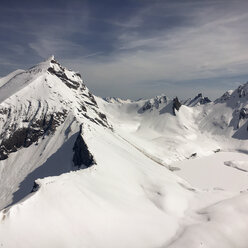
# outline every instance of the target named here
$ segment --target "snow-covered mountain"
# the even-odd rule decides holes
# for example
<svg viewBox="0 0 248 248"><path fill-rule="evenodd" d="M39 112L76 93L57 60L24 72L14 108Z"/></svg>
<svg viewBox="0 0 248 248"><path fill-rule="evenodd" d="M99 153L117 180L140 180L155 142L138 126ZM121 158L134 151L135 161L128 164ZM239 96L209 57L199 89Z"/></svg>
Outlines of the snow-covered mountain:
<svg viewBox="0 0 248 248"><path fill-rule="evenodd" d="M41 164L47 163L49 157L68 143L76 142L76 137L70 142L70 139L73 134L79 132L81 124L94 123L109 128L106 117L99 109L94 97L89 91L82 81L80 74L68 70L63 67L51 57L46 61L41 63L26 71L20 71L13 73L6 77L2 83L0 98L1 103L0 106L0 153L1 175L0 188L5 189L0 195L0 208L4 207L13 201L16 202L31 191L36 176L31 177L31 173L36 173L38 177L57 175L81 166L90 166L92 162L83 163L78 157L76 145L73 160L73 164L70 163L73 152L58 157L63 163L59 165L54 162L46 168L38 170ZM17 191L19 183L23 183L28 174L30 178L27 182L21 189L23 191ZM12 193L17 192L12 200Z"/></svg>
<svg viewBox="0 0 248 248"><path fill-rule="evenodd" d="M213 102L200 94L191 100L183 101L176 97L171 99L164 95L150 99L134 101L115 98L102 99L93 95L85 85L80 74L64 68L53 57L25 71L18 70L0 79L0 210L0 246L5 247L119 247L149 248L162 247L229 247L242 248L248 246L248 238L246 234L248 230L248 166L247 161L248 127L248 82L235 90L227 92L220 98Z"/></svg>

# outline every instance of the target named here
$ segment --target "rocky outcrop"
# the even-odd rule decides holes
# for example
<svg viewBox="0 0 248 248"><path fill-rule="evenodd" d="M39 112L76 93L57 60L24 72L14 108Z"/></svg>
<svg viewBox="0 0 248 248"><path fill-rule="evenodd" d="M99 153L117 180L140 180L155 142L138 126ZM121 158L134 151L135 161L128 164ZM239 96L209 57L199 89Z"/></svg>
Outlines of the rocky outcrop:
<svg viewBox="0 0 248 248"><path fill-rule="evenodd" d="M248 108L242 108L239 112L239 118L238 122L237 129L241 126L243 121L248 119ZM246 129L248 132L248 123Z"/></svg>
<svg viewBox="0 0 248 248"><path fill-rule="evenodd" d="M156 96L156 97L145 102L145 103L138 111L138 113L143 113L147 111L148 110L158 109L161 105L161 104L166 103L168 102L166 101L168 101L166 96Z"/></svg>
<svg viewBox="0 0 248 248"><path fill-rule="evenodd" d="M173 111L173 113L176 117L176 111L175 110L179 111L180 107L181 107L181 103L179 101L177 97L176 96L173 100L173 107L172 105Z"/></svg>
<svg viewBox="0 0 248 248"><path fill-rule="evenodd" d="M203 97L202 93L199 93L196 97L192 99L188 99L188 100L182 103L187 106L193 107L200 104L201 105L206 104L211 102L211 100L207 97Z"/></svg>
<svg viewBox="0 0 248 248"><path fill-rule="evenodd" d="M239 115L239 119L248 119L248 108L242 108L240 111Z"/></svg>
<svg viewBox="0 0 248 248"><path fill-rule="evenodd" d="M242 85L239 86L237 90L239 98L247 97L248 95L248 81L246 84Z"/></svg>
<svg viewBox="0 0 248 248"><path fill-rule="evenodd" d="M0 160L7 159L10 153L15 152L19 149L23 147L28 147L39 140L39 138L43 137L46 135L53 134L58 126L63 123L67 115L66 111L62 112L57 112L49 116L45 116L41 119L27 120L22 121L28 123L27 127L16 128L14 124L8 127L5 131L10 133L10 135L1 134L2 141L0 144Z"/></svg>
<svg viewBox="0 0 248 248"><path fill-rule="evenodd" d="M74 154L73 157L73 162L75 167L79 168L83 166L87 168L91 166L96 163L93 156L90 152L87 145L84 140L82 136L82 126L80 126L80 130L76 140L73 147Z"/></svg>
<svg viewBox="0 0 248 248"><path fill-rule="evenodd" d="M143 113L148 110L152 108L152 105L150 101L147 101L138 111L138 113Z"/></svg>
<svg viewBox="0 0 248 248"><path fill-rule="evenodd" d="M54 69L57 67L49 67L47 71L54 75L55 75L63 81L68 87L76 90L77 89L80 87L80 83L79 82L75 80L69 79L65 72L65 70L57 61L53 60L51 60L51 64L56 64L59 69L58 70ZM79 77L81 77L82 76L78 73L75 74Z"/></svg>
<svg viewBox="0 0 248 248"><path fill-rule="evenodd" d="M40 187L39 184L38 184L35 182L34 181L33 187L31 191L31 193L38 191Z"/></svg>

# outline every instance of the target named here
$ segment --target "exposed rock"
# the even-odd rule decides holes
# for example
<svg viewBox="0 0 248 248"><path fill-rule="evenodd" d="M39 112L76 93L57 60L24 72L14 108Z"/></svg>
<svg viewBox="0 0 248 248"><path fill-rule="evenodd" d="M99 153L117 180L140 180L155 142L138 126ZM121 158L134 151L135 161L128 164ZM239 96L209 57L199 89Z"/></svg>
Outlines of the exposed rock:
<svg viewBox="0 0 248 248"><path fill-rule="evenodd" d="M247 96L248 96L248 81L246 84L242 85L239 86L237 90L239 97L240 98Z"/></svg>
<svg viewBox="0 0 248 248"><path fill-rule="evenodd" d="M190 155L191 156L186 159L192 159L197 157L197 153L194 153Z"/></svg>
<svg viewBox="0 0 248 248"><path fill-rule="evenodd" d="M211 100L207 97L203 97L202 93L199 93L197 96L192 99L189 99L183 102L184 105L192 107L197 105L199 104L201 105L206 104L211 102Z"/></svg>
<svg viewBox="0 0 248 248"><path fill-rule="evenodd" d="M63 123L67 115L66 111L62 112L58 112L53 114L49 116L44 116L44 119L29 120L25 120L29 123L28 127L25 127L17 129L16 130L15 126L11 126L7 129L12 133L8 136L2 137L2 141L0 145L0 161L8 158L9 153L16 152L19 148L24 147L28 147L32 144L38 141L40 137L54 133L57 127L62 123Z"/></svg>
<svg viewBox="0 0 248 248"><path fill-rule="evenodd" d="M73 160L74 166L79 168L83 165L87 168L91 166L96 163L94 159L92 154L90 152L87 145L84 140L82 136L82 126L80 126L80 130L76 140L73 147L74 154L73 156Z"/></svg>
<svg viewBox="0 0 248 248"><path fill-rule="evenodd" d="M93 95L93 93L92 95L89 91L88 96L89 98L94 105L98 107L97 103Z"/></svg>
<svg viewBox="0 0 248 248"><path fill-rule="evenodd" d="M142 113L152 108L152 105L150 101L148 101L142 106L144 107L141 107L138 111L138 113Z"/></svg>
<svg viewBox="0 0 248 248"><path fill-rule="evenodd" d="M181 103L179 101L177 97L173 99L173 114L176 115L176 114L175 110L179 111L180 107L181 107Z"/></svg>
<svg viewBox="0 0 248 248"><path fill-rule="evenodd" d="M221 149L217 148L219 149L214 150L214 153L217 153L221 151Z"/></svg>
<svg viewBox="0 0 248 248"><path fill-rule="evenodd" d="M38 191L39 187L39 183L38 185L36 182L34 182L33 187L31 191L31 193Z"/></svg>
<svg viewBox="0 0 248 248"><path fill-rule="evenodd" d="M48 67L48 70L50 73L55 75L61 79L69 88L78 89L80 85L79 82L71 80L72 79L69 79L63 71L55 71L54 68L50 67L49 69Z"/></svg>
<svg viewBox="0 0 248 248"><path fill-rule="evenodd" d="M167 97L165 96L156 96L156 97L145 102L145 103L138 111L138 113L143 113L148 110L151 109L151 110L155 108L156 109L158 109L161 105L163 103L167 103Z"/></svg>
<svg viewBox="0 0 248 248"><path fill-rule="evenodd" d="M206 104L211 102L211 100L207 97L203 97L200 101L200 103L201 105Z"/></svg>
<svg viewBox="0 0 248 248"><path fill-rule="evenodd" d="M248 117L248 108L242 108L240 111L239 115L239 119L247 119Z"/></svg>

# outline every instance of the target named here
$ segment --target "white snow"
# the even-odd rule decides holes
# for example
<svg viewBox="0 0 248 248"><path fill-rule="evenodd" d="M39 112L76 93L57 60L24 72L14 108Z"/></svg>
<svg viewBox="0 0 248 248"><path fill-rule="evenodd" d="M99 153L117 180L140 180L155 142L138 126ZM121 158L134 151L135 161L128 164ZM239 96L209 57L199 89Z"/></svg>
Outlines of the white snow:
<svg viewBox="0 0 248 248"><path fill-rule="evenodd" d="M23 70L19 69L11 73L4 77L0 78L0 87L1 87L6 83L12 78L21 73L25 71Z"/></svg>
<svg viewBox="0 0 248 248"><path fill-rule="evenodd" d="M248 172L248 161L246 157L246 160L234 160L226 161L223 163L227 166L231 166L229 167L235 168L242 171L247 172Z"/></svg>
<svg viewBox="0 0 248 248"><path fill-rule="evenodd" d="M213 154L209 156L199 158L191 159L175 163L172 165L181 169L174 172L189 182L194 187L195 187L207 190L213 189L235 191L239 192L248 190L248 174L241 170L238 170L234 168L239 166L244 169L248 162L248 155L243 153L235 152L218 152L220 153Z"/></svg>
<svg viewBox="0 0 248 248"><path fill-rule="evenodd" d="M40 180L41 189L26 200L1 213L0 240L4 247L28 247L69 247L158 247L175 235L179 225L179 219L184 213L188 206L188 202L192 196L192 192L184 189L179 183L184 184L184 181L172 174L167 170L149 159L127 143L114 136L111 131L93 130L97 127L91 127L91 131L84 130L86 140L96 159L97 165L89 169ZM21 236L22 243L18 242ZM112 154L105 157L104 154ZM10 235L14 238L9 239Z"/></svg>
<svg viewBox="0 0 248 248"><path fill-rule="evenodd" d="M230 199L220 202L202 210L197 213L205 219L205 221L191 225L185 227L180 234L180 236L168 246L164 246L162 247L175 248L197 248L201 247L208 248L246 248L248 243L247 229L248 217L247 209L248 207L248 193L245 193Z"/></svg>

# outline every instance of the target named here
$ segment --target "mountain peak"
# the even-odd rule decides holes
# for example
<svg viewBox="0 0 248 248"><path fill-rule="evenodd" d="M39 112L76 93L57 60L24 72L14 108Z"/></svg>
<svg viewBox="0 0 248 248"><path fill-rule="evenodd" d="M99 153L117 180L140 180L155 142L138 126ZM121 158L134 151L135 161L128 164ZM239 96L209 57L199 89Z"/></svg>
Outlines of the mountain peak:
<svg viewBox="0 0 248 248"><path fill-rule="evenodd" d="M55 60L55 56L53 55L52 55L46 60L50 61Z"/></svg>
<svg viewBox="0 0 248 248"><path fill-rule="evenodd" d="M242 84L237 88L234 90L230 90L224 93L221 97L216 99L215 102L216 103L222 103L227 102L232 105L239 104L241 100L241 102L245 102L248 98L248 82Z"/></svg>
<svg viewBox="0 0 248 248"><path fill-rule="evenodd" d="M48 62L48 63L53 61L57 61L55 59L55 57L56 56L52 55L50 56L42 62L40 63Z"/></svg>
<svg viewBox="0 0 248 248"><path fill-rule="evenodd" d="M204 97L202 93L199 93L197 96L192 99L191 98L185 101L184 102L183 104L187 106L193 107L197 105L203 105L211 102L211 101L208 97Z"/></svg>
<svg viewBox="0 0 248 248"><path fill-rule="evenodd" d="M8 158L9 154L15 152L19 149L28 147L33 144L38 142L42 139L55 133L56 129L62 125L68 117L76 119L80 122L86 122L86 120L105 127L109 127L105 115L99 111L97 103L94 97L84 83L79 73L69 70L62 66L51 56L50 58L25 71L14 73L12 77L1 87L0 102L0 127L3 127L0 135L1 139L0 146L0 160L4 160ZM5 125L2 123L9 123Z"/></svg>

